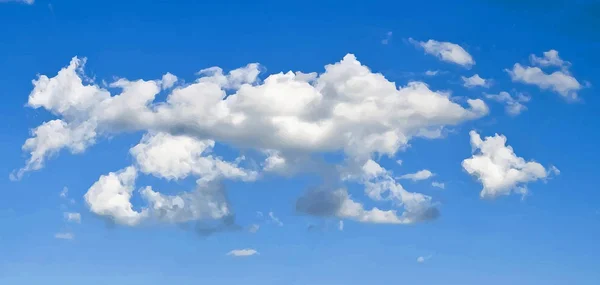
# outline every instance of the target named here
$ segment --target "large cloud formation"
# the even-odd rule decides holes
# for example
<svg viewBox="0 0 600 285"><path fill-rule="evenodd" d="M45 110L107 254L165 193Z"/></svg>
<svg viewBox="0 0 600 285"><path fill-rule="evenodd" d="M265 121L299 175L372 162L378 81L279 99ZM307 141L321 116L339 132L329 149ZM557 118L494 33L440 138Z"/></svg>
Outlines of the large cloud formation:
<svg viewBox="0 0 600 285"><path fill-rule="evenodd" d="M137 80L119 79L109 85L111 89L121 90L115 94L86 77L84 71L85 60L76 57L53 77L42 75L33 82L34 88L29 97L28 107L46 109L57 117L33 129L31 138L26 140L22 149L30 154L25 166L12 174L12 179L20 179L25 173L42 168L50 157L65 149L78 154L104 138L126 132L146 132L139 144L130 149L135 164L101 176L84 197L92 212L111 219L121 224L133 226L145 221L157 221L173 223L203 219L223 219L232 214L224 189L218 185L223 178L249 182L260 178L262 173L289 175L324 167L329 179L341 183L357 183L364 185L367 196L376 200L392 200L399 210L365 210L361 204L352 200L343 187L333 187L323 192L339 201L330 205L333 210L318 213L311 210L320 206L310 206L312 191L298 201L298 210L309 214L337 216L364 222L410 223L435 217L437 213L429 196L407 191L393 178L393 174L371 159L376 155L393 156L415 137L438 138L444 127L479 118L488 113L488 107L481 99L468 100L464 106L452 101L447 93L433 91L423 82L412 82L400 87L360 63L353 54L348 54L341 61L327 65L322 73L291 72L272 74L260 79L260 64L253 63L226 73L219 66L201 70L197 79L192 84L182 84L175 75L168 73L156 80ZM177 180L190 176L197 179L197 189L170 196L162 194L147 186L135 191L135 180L140 173L170 180ZM260 166L244 168L239 165L246 157L240 157L234 161L226 161L211 152L216 142L242 149L256 150L256 159L265 160ZM331 152L342 152L346 158L340 167L329 165L322 155ZM130 198L139 192L146 204L138 207L131 205ZM163 92L168 94L164 101L156 101L156 95Z"/></svg>

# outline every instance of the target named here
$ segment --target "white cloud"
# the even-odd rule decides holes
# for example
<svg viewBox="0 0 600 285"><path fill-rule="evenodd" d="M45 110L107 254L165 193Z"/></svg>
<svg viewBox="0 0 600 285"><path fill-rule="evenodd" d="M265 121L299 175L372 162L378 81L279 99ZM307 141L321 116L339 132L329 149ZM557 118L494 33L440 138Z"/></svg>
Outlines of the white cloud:
<svg viewBox="0 0 600 285"><path fill-rule="evenodd" d="M173 87L178 80L177 76L174 75L168 72L162 76L161 85L162 89L169 89Z"/></svg>
<svg viewBox="0 0 600 285"><path fill-rule="evenodd" d="M136 162L140 170L144 173L167 179L179 179L184 178L191 174L201 177L201 181L212 181L218 178L223 177L231 179L239 179L245 181L251 181L256 179L257 175L255 171L246 170L238 168L237 165L223 161L221 159L210 154L215 144L213 140L198 140L192 137L184 136L174 136L167 133L145 134L139 144L133 147L130 151Z"/></svg>
<svg viewBox="0 0 600 285"><path fill-rule="evenodd" d="M81 215L80 213L72 212L65 212L64 215L65 220L69 222L77 223L81 223Z"/></svg>
<svg viewBox="0 0 600 285"><path fill-rule="evenodd" d="M68 187L63 187L63 188L60 193L59 196L62 198L67 198L68 194L68 189L69 191Z"/></svg>
<svg viewBox="0 0 600 285"><path fill-rule="evenodd" d="M430 76L434 76L438 74L439 74L439 70L427 70L425 73L425 75Z"/></svg>
<svg viewBox="0 0 600 285"><path fill-rule="evenodd" d="M344 221L342 220L340 220L338 224L338 229L339 231L343 231L344 229Z"/></svg>
<svg viewBox="0 0 600 285"><path fill-rule="evenodd" d="M232 214L224 191L217 183L224 178L251 181L260 178L259 171L290 175L304 171L314 171L338 184L344 182L338 166L330 165L323 159L323 153L343 153L353 181L365 185L365 191L371 198L391 200L404 211L397 216L395 210L364 209L361 203L346 199L334 215L364 222L410 223L430 219L438 214L429 196L406 191L387 171L370 159L375 155L393 155L407 147L413 137L440 138L443 128L486 116L489 110L482 100L469 100L463 105L452 101L449 93L432 91L424 82L413 82L400 87L389 81L381 74L372 72L349 53L341 61L327 65L322 74L294 72L271 74L263 80L259 80L260 65L253 63L226 73L217 67L200 70L198 80L186 85L175 84L175 77L166 75L156 80L128 80L123 78L109 84L110 90L119 90L113 94L83 75L84 59L75 58L54 77L42 75L36 80L28 102L29 107L46 109L58 118L36 127L22 148L31 154L24 167L16 172L13 178L20 178L25 172L40 169L49 157L64 149L79 154L101 139L129 132L145 132L144 138L129 151L135 160L133 165L100 177L85 194L85 201L92 212L124 225L135 226L145 221L173 223L201 219L220 219ZM192 176L197 178L197 189L174 195L164 195L148 185L134 192L138 172L169 180L176 180ZM265 159L261 169L246 169L239 166L243 156L229 163L211 152L216 142L238 149L253 150ZM131 201L135 194L141 194L143 205L134 207ZM169 87L165 101L156 100L156 95Z"/></svg>
<svg viewBox="0 0 600 285"><path fill-rule="evenodd" d="M61 239L70 240L74 239L74 234L66 232L64 233L57 233L53 236L57 239Z"/></svg>
<svg viewBox="0 0 600 285"><path fill-rule="evenodd" d="M403 161L401 160L396 160L396 162L400 167L403 163Z"/></svg>
<svg viewBox="0 0 600 285"><path fill-rule="evenodd" d="M137 224L147 215L146 211L139 212L134 210L130 201L134 187L134 183L137 176L137 170L131 166L117 172L111 172L107 175L103 175L92 185L84 196L84 198L91 211L95 214L109 218L120 224L132 226Z"/></svg>
<svg viewBox="0 0 600 285"><path fill-rule="evenodd" d="M490 85L490 81L482 78L477 74L476 74L470 77L461 76L462 79L464 83L463 85L468 88L478 87L476 86L488 88Z"/></svg>
<svg viewBox="0 0 600 285"><path fill-rule="evenodd" d="M245 257L255 255L259 253L254 249L235 249L237 250L233 250L227 253L227 255L237 257Z"/></svg>
<svg viewBox="0 0 600 285"><path fill-rule="evenodd" d="M521 82L526 84L535 85L544 90L550 90L568 99L578 99L578 94L576 93L584 87L569 71L570 63L564 61L558 57L558 52L554 50L549 51L544 53L544 58L539 58L532 54L530 58L533 64L545 67L550 66L561 66L561 70L550 73L546 73L538 67L525 66L525 67L518 63L515 63L512 69L506 69L513 82Z"/></svg>
<svg viewBox="0 0 600 285"><path fill-rule="evenodd" d="M385 38L380 42L384 45L386 45L391 41L393 33L390 30L388 33L387 31Z"/></svg>
<svg viewBox="0 0 600 285"><path fill-rule="evenodd" d="M515 97L511 96L508 92L503 91L498 94L484 94L486 98L502 103L506 104L505 109L508 114L512 116L515 116L528 109L523 103L530 101L530 97L524 95L520 93Z"/></svg>
<svg viewBox="0 0 600 285"><path fill-rule="evenodd" d="M282 225L283 227L283 224L278 217L277 218L273 212L269 212L268 215L271 221L277 225L281 227Z"/></svg>
<svg viewBox="0 0 600 285"><path fill-rule="evenodd" d="M525 195L529 192L525 184L538 180L547 178L550 173L539 163L532 161L527 161L515 154L512 147L506 145L506 136L496 134L492 137L486 137L483 141L477 132L471 130L470 135L471 145L473 149L473 157L463 160L462 165L465 170L471 175L475 176L482 183L483 188L480 194L481 198L495 198L502 195L508 195L512 193L516 193Z"/></svg>
<svg viewBox="0 0 600 285"><path fill-rule="evenodd" d="M437 57L443 61L454 63L466 67L470 67L476 64L475 62L470 54L462 47L460 45L449 42L441 42L431 39L426 42L420 42L413 39L409 37L409 42L410 42L424 49L425 52L429 54Z"/></svg>
<svg viewBox="0 0 600 285"><path fill-rule="evenodd" d="M432 257L432 255L428 255L430 256L420 256L417 258L417 262L420 263L424 263Z"/></svg>
<svg viewBox="0 0 600 285"><path fill-rule="evenodd" d="M434 187L442 189L445 189L445 184L440 182L439 182L434 181L430 184Z"/></svg>
<svg viewBox="0 0 600 285"><path fill-rule="evenodd" d="M543 53L543 57L538 57L534 54L530 55L530 60L532 64L545 67L550 66L565 67L571 64L570 63L570 62L562 60L559 56L558 51L552 49L548 51Z"/></svg>
<svg viewBox="0 0 600 285"><path fill-rule="evenodd" d="M407 179L415 181L425 180L431 178L434 174L430 171L426 169L422 170L421 170L415 173L407 174L400 176L399 179Z"/></svg>

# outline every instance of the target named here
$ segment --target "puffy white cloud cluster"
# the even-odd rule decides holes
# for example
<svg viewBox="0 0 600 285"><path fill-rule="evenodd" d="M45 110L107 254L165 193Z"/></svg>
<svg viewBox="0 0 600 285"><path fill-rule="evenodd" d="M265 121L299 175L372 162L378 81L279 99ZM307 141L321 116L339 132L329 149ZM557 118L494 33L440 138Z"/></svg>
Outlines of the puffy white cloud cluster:
<svg viewBox="0 0 600 285"><path fill-rule="evenodd" d="M519 63L515 63L512 69L506 70L513 81L537 86L541 89L546 90L550 90L568 99L578 99L578 94L576 93L584 87L569 71L570 63L561 59L556 50L551 50L547 52L544 52L544 56L540 58L534 55L529 56L531 63L536 66L523 66ZM541 68L537 66L545 67L557 66L562 69L549 73L544 72Z"/></svg>
<svg viewBox="0 0 600 285"><path fill-rule="evenodd" d="M431 39L426 42L419 41L409 38L409 42L421 48L428 54L438 57L440 60L457 64L468 68L476 64L473 58L464 48L457 44L449 42L442 42Z"/></svg>
<svg viewBox="0 0 600 285"><path fill-rule="evenodd" d="M110 84L109 88L120 90L114 94L85 77L83 70L85 60L75 58L54 77L39 76L29 97L28 106L35 108L44 108L59 117L36 128L22 148L31 155L23 168L14 173L13 178L20 179L25 172L42 168L49 157L64 149L79 154L103 138L125 132L146 131L139 144L130 149L135 164L102 176L86 192L85 199L92 212L125 225L136 225L144 221L180 222L203 219L220 219L232 214L224 190L218 186L219 179L256 180L262 171L289 176L304 171L329 169L329 179L359 182L365 185L365 190L370 198L393 200L402 213L397 215L395 210L383 211L378 209L366 210L343 190L328 190L328 194L341 202L328 214L367 222L408 223L427 219L438 215L428 196L407 191L384 169L370 158L376 155L393 155L408 145L409 140L415 137L440 138L442 128L482 117L489 111L482 99L468 100L464 106L452 101L447 93L433 91L423 82L413 82L401 87L363 65L350 53L340 61L327 65L322 73L290 72L273 74L259 80L260 65L253 63L226 73L219 67L203 69L193 83L182 85L176 76L169 73L156 80L134 80L120 79ZM149 186L136 190L135 179L141 173L175 181L190 176L197 178L198 189L176 195L164 195ZM243 149L252 149L264 154L262 169L246 169L239 167L240 158L233 162L225 161L211 152L216 142ZM351 179L347 179L320 157L327 152L340 152L345 155ZM450 46L450 51L441 52L443 58L465 57L457 47ZM147 204L137 207L132 206L131 199L137 192ZM168 93L165 101L156 101L156 95L162 92ZM470 56L460 62L474 64ZM301 207L304 212L319 214Z"/></svg>
<svg viewBox="0 0 600 285"><path fill-rule="evenodd" d="M481 198L495 198L499 196L515 193L525 195L529 192L525 184L538 180L547 178L552 173L558 174L560 172L554 166L547 170L540 164L534 161L528 161L516 155L511 146L506 145L507 140L505 136L496 134L492 137L486 137L482 140L479 134L474 131L470 131L470 141L474 152L473 157L463 160L462 165L465 170L470 174L477 177L484 187L480 193Z"/></svg>

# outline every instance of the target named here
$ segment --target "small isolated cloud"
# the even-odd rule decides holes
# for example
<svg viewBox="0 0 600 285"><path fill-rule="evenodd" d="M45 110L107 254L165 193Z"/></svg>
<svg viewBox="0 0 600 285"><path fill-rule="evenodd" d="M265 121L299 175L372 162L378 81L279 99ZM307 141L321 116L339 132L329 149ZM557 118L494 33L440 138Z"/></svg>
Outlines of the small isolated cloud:
<svg viewBox="0 0 600 285"><path fill-rule="evenodd" d="M258 231L260 228L261 227L257 224L253 224L249 226L248 230L250 233L254 233L258 232Z"/></svg>
<svg viewBox="0 0 600 285"><path fill-rule="evenodd" d="M434 76L438 75L440 71L438 70L427 70L425 73L425 75L430 76Z"/></svg>
<svg viewBox="0 0 600 285"><path fill-rule="evenodd" d="M505 70L510 76L513 81L537 86L543 90L549 90L558 94L568 99L578 99L578 91L585 87L569 72L570 63L564 61L558 56L558 52L553 50L544 53L544 57L539 58L532 54L530 59L532 64L544 67L553 66L560 66L561 70L550 73L544 72L540 67L524 66L516 62L512 69Z"/></svg>
<svg viewBox="0 0 600 285"><path fill-rule="evenodd" d="M396 163L401 166L403 163L403 161L401 160L396 160Z"/></svg>
<svg viewBox="0 0 600 285"><path fill-rule="evenodd" d="M268 214L271 221L277 225L281 227L282 225L283 227L283 224L278 217L277 218L273 212L269 212L269 214Z"/></svg>
<svg viewBox="0 0 600 285"><path fill-rule="evenodd" d="M527 183L547 178L551 173L556 174L557 172L552 168L548 171L540 164L534 161L527 161L515 154L512 147L506 144L507 138L502 135L496 134L492 137L486 137L482 140L479 134L474 131L470 131L470 137L471 145L473 149L473 157L463 160L462 165L465 170L471 175L476 177L482 183L483 187L479 197L493 199L503 195L508 195L512 193L517 193L525 196L528 192L526 185Z"/></svg>
<svg viewBox="0 0 600 285"><path fill-rule="evenodd" d="M74 239L74 235L71 233L66 232L64 233L57 233L53 236L57 239L61 239L70 240Z"/></svg>
<svg viewBox="0 0 600 285"><path fill-rule="evenodd" d="M380 42L384 45L385 45L389 44L392 38L393 33L390 31L386 33L385 38Z"/></svg>
<svg viewBox="0 0 600 285"><path fill-rule="evenodd" d="M68 222L77 223L81 223L81 215L80 213L70 212L65 212L64 215L66 221Z"/></svg>
<svg viewBox="0 0 600 285"><path fill-rule="evenodd" d="M338 225L338 229L341 231L345 230L344 229L344 222L341 220L340 220Z"/></svg>
<svg viewBox="0 0 600 285"><path fill-rule="evenodd" d="M434 181L430 184L434 187L442 189L445 189L445 184L440 182L439 182Z"/></svg>
<svg viewBox="0 0 600 285"><path fill-rule="evenodd" d="M512 116L515 116L526 110L527 108L523 103L530 101L531 97L518 93L515 97L511 96L508 92L503 91L498 94L484 94L486 98L505 104L506 113Z"/></svg>
<svg viewBox="0 0 600 285"><path fill-rule="evenodd" d="M428 255L430 256L420 256L417 258L417 262L420 263L424 263L432 257L432 255Z"/></svg>
<svg viewBox="0 0 600 285"><path fill-rule="evenodd" d="M463 76L461 77L463 81L463 86L467 87L468 88L481 87L488 88L490 85L490 81L480 77L477 73L474 76L468 77Z"/></svg>
<svg viewBox="0 0 600 285"><path fill-rule="evenodd" d="M68 196L68 191L69 191L68 187L63 187L63 188L60 193L59 196L62 198L67 198Z"/></svg>
<svg viewBox="0 0 600 285"><path fill-rule="evenodd" d="M256 250L252 249L235 249L237 250L232 250L226 254L229 256L240 257L245 257L255 255L259 253Z"/></svg>
<svg viewBox="0 0 600 285"><path fill-rule="evenodd" d="M467 68L475 65L475 62L471 55L462 47L460 45L449 42L441 42L431 39L426 42L422 42L409 38L409 42L415 45L415 46L423 48L426 53L437 57L443 61L457 64Z"/></svg>
<svg viewBox="0 0 600 285"><path fill-rule="evenodd" d="M426 169L422 170L421 170L415 173L407 174L400 176L399 179L406 179L416 181L424 180L428 179L434 175L432 172Z"/></svg>

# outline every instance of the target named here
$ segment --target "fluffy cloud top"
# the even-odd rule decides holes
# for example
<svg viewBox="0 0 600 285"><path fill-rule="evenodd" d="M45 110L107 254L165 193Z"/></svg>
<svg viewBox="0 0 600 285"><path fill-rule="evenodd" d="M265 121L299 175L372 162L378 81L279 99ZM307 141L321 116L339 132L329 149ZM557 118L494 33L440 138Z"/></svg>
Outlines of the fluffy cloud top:
<svg viewBox="0 0 600 285"><path fill-rule="evenodd" d="M466 67L470 67L476 64L471 55L462 47L460 45L449 42L441 42L431 39L426 42L422 42L409 38L409 41L419 47L423 48L426 53L437 57L443 61L454 63Z"/></svg>
<svg viewBox="0 0 600 285"><path fill-rule="evenodd" d="M460 78L464 81L463 85L468 88L478 87L484 87L486 88L490 86L489 80L482 78L477 74L474 75L470 77L468 77L463 76Z"/></svg>
<svg viewBox="0 0 600 285"><path fill-rule="evenodd" d="M568 68L570 64L564 61L558 56L558 52L554 50L549 51L544 53L544 57L541 58L531 55L531 60L534 65L539 65L544 67L551 66L562 66L561 70L550 73L546 73L540 67L524 66L518 63L515 63L512 69L508 69L506 70L513 81L528 84L535 85L544 90L550 90L568 99L577 99L578 95L577 92L583 88L583 85L573 76L569 72Z"/></svg>
<svg viewBox="0 0 600 285"><path fill-rule="evenodd" d="M473 157L463 160L462 165L465 170L470 174L477 177L484 187L479 195L483 198L495 198L499 196L515 193L525 195L529 192L525 184L538 180L547 178L551 172L558 173L557 171L547 170L539 163L532 161L527 161L515 154L512 147L506 145L506 136L496 134L492 137L486 137L483 141L477 132L471 130L470 135L470 141L474 152Z"/></svg>
<svg viewBox="0 0 600 285"><path fill-rule="evenodd" d="M119 224L133 226L146 222L179 223L189 221L230 219L232 210L219 180L232 179L249 182L260 178L262 172L289 176L302 171L311 171L327 177L335 184L356 183L363 185L366 195L377 201L390 199L397 210L365 209L361 203L352 200L343 187L334 187L322 193L310 193L298 200L298 211L321 216L326 215L366 222L406 224L435 218L438 214L431 197L405 190L393 177L391 173L372 160L372 156L380 154L391 156L406 147L413 137L438 138L443 128L479 118L489 113L483 100L468 100L464 106L452 101L448 93L434 91L420 81L399 87L360 63L354 55L348 54L341 61L327 65L321 74L294 72L271 74L262 80L258 78L261 68L259 64L253 63L226 73L221 68L213 67L201 70L193 83L182 85L175 75L168 73L156 80L136 80L120 79L110 84L111 88L119 90L114 94L96 84L84 75L84 59L75 58L53 78L43 75L33 82L34 88L29 97L28 107L45 109L58 117L35 128L22 148L31 155L23 168L14 173L13 178L20 179L26 172L42 168L49 157L64 149L80 154L101 139L127 132L142 131L146 133L138 144L129 151L135 162L119 171L101 176L89 189L84 198L91 211ZM151 186L140 187L136 192L135 180L140 173L168 180L177 180L192 176L198 180L196 189L166 196ZM230 163L212 153L216 142L242 149L255 150L258 159L265 159L261 169L240 167L243 156ZM320 156L329 152L340 152L346 156L343 165L330 165ZM315 195L323 195L335 203L326 205L330 209L324 212L314 210ZM131 203L133 195L140 195L143 204L135 206ZM168 94L164 101L155 100L160 91Z"/></svg>

